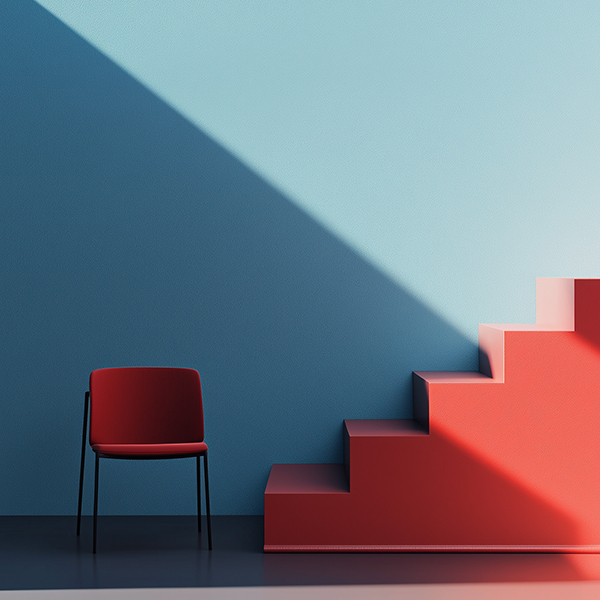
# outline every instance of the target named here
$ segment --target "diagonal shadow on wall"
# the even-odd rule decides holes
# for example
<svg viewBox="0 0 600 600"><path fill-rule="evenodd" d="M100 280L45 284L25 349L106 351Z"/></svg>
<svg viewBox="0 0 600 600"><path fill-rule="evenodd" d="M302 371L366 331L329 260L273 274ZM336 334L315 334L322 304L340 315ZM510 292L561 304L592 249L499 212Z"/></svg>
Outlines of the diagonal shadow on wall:
<svg viewBox="0 0 600 600"><path fill-rule="evenodd" d="M205 398L207 440L211 447L215 514L261 514L263 490L272 462L341 462L339 435L343 418L405 418L411 415L411 370L476 370L478 350L461 334L303 212L297 206L32 0L19 0L0 7L0 273L0 323L3 343L0 352L0 478L11 483L0 491L0 514L73 514L75 507L83 397L92 368L128 365L167 365L196 367L201 373ZM138 465L110 460L100 505L102 513L194 513L193 466L184 461Z"/></svg>

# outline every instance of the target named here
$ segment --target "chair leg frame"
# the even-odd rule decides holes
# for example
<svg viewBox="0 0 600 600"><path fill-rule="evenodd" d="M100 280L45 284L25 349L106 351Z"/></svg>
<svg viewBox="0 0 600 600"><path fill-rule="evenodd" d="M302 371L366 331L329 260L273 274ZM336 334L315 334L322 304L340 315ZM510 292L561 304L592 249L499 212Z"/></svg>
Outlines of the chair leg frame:
<svg viewBox="0 0 600 600"><path fill-rule="evenodd" d="M80 536L81 524L84 474L85 468L85 457L88 423L90 396L89 390L85 394L81 457L80 470L77 524L77 535ZM96 452L95 457L95 472L93 516L93 553L96 554L97 546L97 528L98 506L99 474L99 465L100 457ZM204 464L204 480L207 523L208 547L212 551L212 538L209 491L208 460L207 451L203 454ZM197 455L196 461L197 497L198 525L198 532L201 532L201 488L200 465L200 455Z"/></svg>
<svg viewBox="0 0 600 600"><path fill-rule="evenodd" d="M197 518L198 523L197 524L199 534L201 531L201 489L200 466L200 456L196 456L196 467L197 501L197 514L198 520Z"/></svg>
<svg viewBox="0 0 600 600"><path fill-rule="evenodd" d="M80 536L83 490L84 473L85 461L86 439L89 408L89 400L90 394L88 390L85 394L84 412L83 425L82 442L80 472L78 505L77 522L77 535Z"/></svg>
<svg viewBox="0 0 600 600"><path fill-rule="evenodd" d="M98 504L98 494L99 472L99 463L100 457L96 452L95 459L95 485L94 492L93 525L93 554L96 554L97 528Z"/></svg>
<svg viewBox="0 0 600 600"><path fill-rule="evenodd" d="M205 499L207 519L208 549L212 550L211 518L210 511L209 488L208 465L208 459L207 457L208 451L206 451L203 456L204 458L204 468L205 490L206 499Z"/></svg>
<svg viewBox="0 0 600 600"><path fill-rule="evenodd" d="M209 488L208 474L207 451L202 455L204 460L204 474L205 496L207 523L208 546L209 550L212 550L212 541L211 522L210 511ZM200 456L196 456L196 463L197 489L197 501L198 523L198 532L201 532L201 489L200 466Z"/></svg>

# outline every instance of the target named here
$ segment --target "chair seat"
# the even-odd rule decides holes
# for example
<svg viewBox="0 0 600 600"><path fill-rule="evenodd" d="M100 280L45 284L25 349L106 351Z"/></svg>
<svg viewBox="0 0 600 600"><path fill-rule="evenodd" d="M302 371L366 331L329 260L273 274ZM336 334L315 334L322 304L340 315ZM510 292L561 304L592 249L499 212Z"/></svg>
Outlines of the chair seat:
<svg viewBox="0 0 600 600"><path fill-rule="evenodd" d="M104 443L92 445L92 450L98 454L107 457L111 456L118 457L166 457L177 457L196 456L205 453L208 448L206 443L202 442L188 442L186 443L141 444L106 444Z"/></svg>

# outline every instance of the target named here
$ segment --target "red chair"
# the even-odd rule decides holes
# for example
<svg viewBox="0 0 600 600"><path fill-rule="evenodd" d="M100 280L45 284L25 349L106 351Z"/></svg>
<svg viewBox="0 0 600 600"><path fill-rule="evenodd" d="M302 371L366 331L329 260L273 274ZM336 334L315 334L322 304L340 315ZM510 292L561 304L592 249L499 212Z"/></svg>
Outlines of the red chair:
<svg viewBox="0 0 600 600"><path fill-rule="evenodd" d="M95 476L93 538L93 552L96 553L99 458L127 459L160 459L196 457L198 520L198 531L201 532L200 456L204 458L204 472L206 503L208 546L212 551L207 454L209 449L204 441L203 411L199 372L191 369L177 368L134 367L130 368L111 368L95 370L90 374L90 387L85 397L77 524L77 535L80 535L86 436L88 409L90 413L89 443L95 454Z"/></svg>

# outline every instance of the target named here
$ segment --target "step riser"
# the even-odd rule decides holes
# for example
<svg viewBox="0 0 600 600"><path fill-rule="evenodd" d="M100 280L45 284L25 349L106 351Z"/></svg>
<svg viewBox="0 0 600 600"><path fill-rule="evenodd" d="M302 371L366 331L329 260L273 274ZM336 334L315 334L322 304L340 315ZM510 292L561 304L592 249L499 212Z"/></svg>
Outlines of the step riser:
<svg viewBox="0 0 600 600"><path fill-rule="evenodd" d="M500 383L504 381L505 375L505 367L504 363L505 351L505 340L504 331L493 326L489 325L479 325L479 371L489 377Z"/></svg>
<svg viewBox="0 0 600 600"><path fill-rule="evenodd" d="M541 326L558 331L574 331L575 302L575 281L572 279L558 278L537 278L536 283L536 323Z"/></svg>

